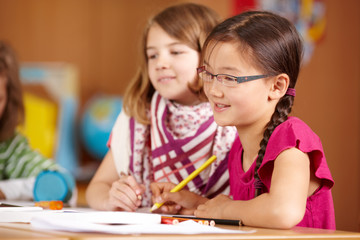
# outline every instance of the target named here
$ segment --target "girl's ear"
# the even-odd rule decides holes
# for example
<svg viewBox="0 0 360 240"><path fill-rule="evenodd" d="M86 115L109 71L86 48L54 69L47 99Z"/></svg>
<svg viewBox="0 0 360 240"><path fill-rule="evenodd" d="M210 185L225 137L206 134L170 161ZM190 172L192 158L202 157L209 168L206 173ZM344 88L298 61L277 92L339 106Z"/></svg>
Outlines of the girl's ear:
<svg viewBox="0 0 360 240"><path fill-rule="evenodd" d="M269 95L269 99L274 100L279 99L284 96L288 88L290 80L288 75L283 73L284 74L280 74L275 77L272 83Z"/></svg>

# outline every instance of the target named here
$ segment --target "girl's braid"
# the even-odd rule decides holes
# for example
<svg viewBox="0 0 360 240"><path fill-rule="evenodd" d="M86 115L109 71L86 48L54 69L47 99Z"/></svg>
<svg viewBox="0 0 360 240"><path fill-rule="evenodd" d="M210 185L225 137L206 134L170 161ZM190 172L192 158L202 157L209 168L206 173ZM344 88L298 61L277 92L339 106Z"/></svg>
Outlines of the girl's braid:
<svg viewBox="0 0 360 240"><path fill-rule="evenodd" d="M260 143L260 148L256 162L255 173L255 197L259 196L263 187L263 184L260 179L258 171L259 168L262 163L267 145L270 137L276 127L282 123L287 120L288 116L290 113L293 105L294 99L294 97L289 95L284 95L277 104L275 108L275 111L272 116L271 119L266 126L266 130L265 130L263 139Z"/></svg>

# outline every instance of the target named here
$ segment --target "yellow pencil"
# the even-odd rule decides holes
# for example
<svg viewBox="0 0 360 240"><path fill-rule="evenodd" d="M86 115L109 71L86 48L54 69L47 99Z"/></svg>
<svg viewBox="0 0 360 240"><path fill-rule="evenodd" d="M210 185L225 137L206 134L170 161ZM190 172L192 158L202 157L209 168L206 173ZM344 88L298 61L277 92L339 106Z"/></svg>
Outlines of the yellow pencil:
<svg viewBox="0 0 360 240"><path fill-rule="evenodd" d="M214 155L211 157L203 164L197 169L193 172L186 178L182 181L169 192L177 192L187 185L187 183L194 179L197 175L210 165L210 164L216 160L216 156ZM162 203L155 203L152 207L150 211L153 211L159 208L164 204Z"/></svg>

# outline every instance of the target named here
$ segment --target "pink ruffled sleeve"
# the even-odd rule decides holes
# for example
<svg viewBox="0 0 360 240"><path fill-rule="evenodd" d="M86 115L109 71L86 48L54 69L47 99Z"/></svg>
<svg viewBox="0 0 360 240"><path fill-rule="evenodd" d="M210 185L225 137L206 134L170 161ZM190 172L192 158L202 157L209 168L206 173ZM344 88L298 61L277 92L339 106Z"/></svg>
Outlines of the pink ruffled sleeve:
<svg viewBox="0 0 360 240"><path fill-rule="evenodd" d="M259 174L262 181L268 189L270 188L272 171L273 169L274 161L281 152L287 149L295 147L305 153L308 153L311 163L314 167L315 171L315 176L322 180L322 185L319 191L332 188L334 182L325 158L325 156L321 142L319 137L313 132L309 126L299 119L295 117L290 117L287 121L279 125L274 131L270 138L262 164L259 170Z"/></svg>

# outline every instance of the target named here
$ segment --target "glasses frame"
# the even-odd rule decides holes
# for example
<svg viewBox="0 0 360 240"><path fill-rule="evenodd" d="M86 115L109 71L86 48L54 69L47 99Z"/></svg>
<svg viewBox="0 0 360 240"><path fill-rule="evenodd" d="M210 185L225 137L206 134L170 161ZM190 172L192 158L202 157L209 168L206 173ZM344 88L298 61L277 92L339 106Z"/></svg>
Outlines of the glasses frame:
<svg viewBox="0 0 360 240"><path fill-rule="evenodd" d="M238 84L255 80L265 78L270 76L268 75L261 75L243 76L235 76L227 74L213 74L206 70L205 67L206 66L202 66L197 68L197 73L201 79L205 81L205 82L209 82L200 77L200 73L206 72L206 73L211 75L213 79L215 77L221 83L226 86L229 86L223 83L225 82L217 77L219 76L228 76L233 78L236 79L237 84Z"/></svg>

